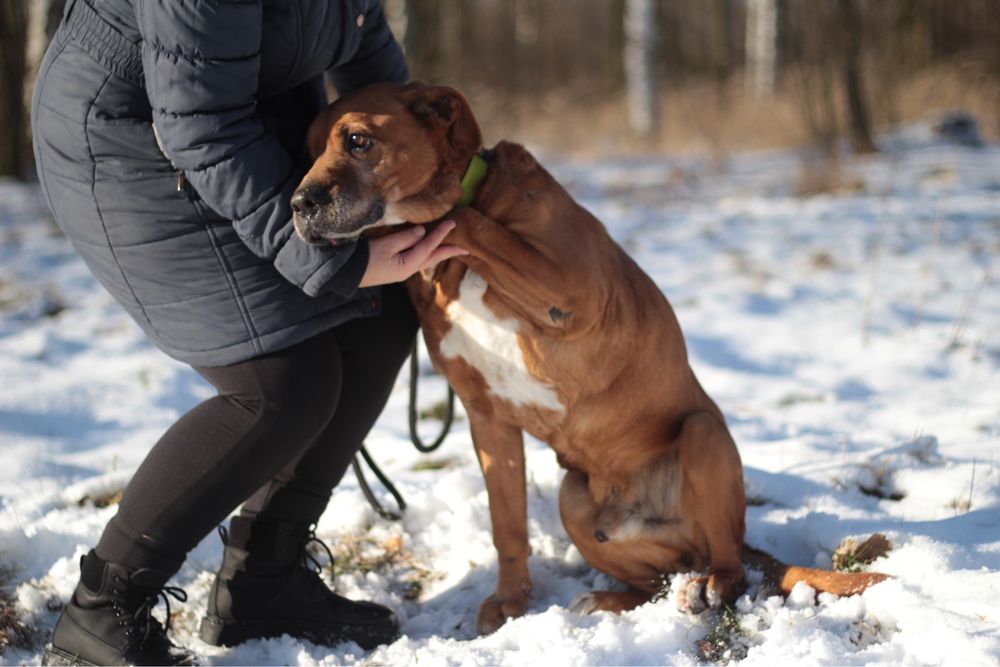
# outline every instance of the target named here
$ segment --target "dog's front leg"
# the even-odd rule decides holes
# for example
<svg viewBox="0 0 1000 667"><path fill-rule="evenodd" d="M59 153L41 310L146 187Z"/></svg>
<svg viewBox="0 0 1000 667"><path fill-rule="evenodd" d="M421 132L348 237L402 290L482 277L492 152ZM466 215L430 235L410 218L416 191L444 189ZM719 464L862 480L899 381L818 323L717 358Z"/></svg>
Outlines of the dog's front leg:
<svg viewBox="0 0 1000 667"><path fill-rule="evenodd" d="M486 280L492 290L501 296L505 304L522 318L550 335L566 334L589 328L607 297L600 290L600 282L578 268L586 264L579 256L569 253L577 264L569 266L548 255L503 225L470 208L459 207L449 212L448 217L456 222L456 226L445 239L446 243L458 245L470 253L457 259Z"/></svg>
<svg viewBox="0 0 1000 667"><path fill-rule="evenodd" d="M517 426L495 422L489 417L470 411L470 424L475 448L484 476L488 494L494 542L498 555L498 577L496 591L481 604L477 618L477 629L480 634L489 634L497 629L509 618L522 616L526 610L531 590L531 582L528 564L530 549L528 545L525 470L522 432Z"/></svg>

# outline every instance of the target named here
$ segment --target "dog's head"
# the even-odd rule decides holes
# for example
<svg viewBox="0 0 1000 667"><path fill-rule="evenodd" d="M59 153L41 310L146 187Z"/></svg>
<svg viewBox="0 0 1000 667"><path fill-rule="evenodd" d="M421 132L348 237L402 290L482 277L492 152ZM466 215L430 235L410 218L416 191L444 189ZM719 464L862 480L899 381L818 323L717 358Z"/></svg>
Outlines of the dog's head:
<svg viewBox="0 0 1000 667"><path fill-rule="evenodd" d="M453 88L412 83L405 86L377 84L340 98L325 109L311 125L306 144L314 163L291 199L295 230L304 240L314 243L353 239L369 228L403 222L421 223L433 221L449 211L461 196L461 179L471 158L483 146L480 131L466 99Z"/></svg>

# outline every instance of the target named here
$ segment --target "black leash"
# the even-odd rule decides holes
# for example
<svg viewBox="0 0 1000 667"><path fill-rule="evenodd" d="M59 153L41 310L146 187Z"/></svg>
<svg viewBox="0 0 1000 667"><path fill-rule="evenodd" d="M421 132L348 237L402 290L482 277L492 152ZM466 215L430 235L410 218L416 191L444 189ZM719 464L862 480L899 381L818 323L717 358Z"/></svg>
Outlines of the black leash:
<svg viewBox="0 0 1000 667"><path fill-rule="evenodd" d="M446 438L453 422L455 393L449 384L448 393L441 431L430 445L423 441L418 432L418 416L417 403L419 368L418 355L419 341L415 341L410 357L409 429L411 442L420 452L429 453L439 448ZM360 488L373 509L382 517L391 521L401 520L407 506L401 494L384 473L375 463L364 445L358 450L361 457L378 480L393 497L397 505L398 511L389 510L378 501L371 489L363 473L357 454L352 461L352 467L359 483Z"/></svg>
<svg viewBox="0 0 1000 667"><path fill-rule="evenodd" d="M352 466L364 496L375 511L384 518L391 521L400 521L407 506L404 499L398 490L375 463L363 445L358 452L373 473L393 497L398 507L398 511L389 510L378 501L370 487L364 475L357 454L353 459Z"/></svg>
<svg viewBox="0 0 1000 667"><path fill-rule="evenodd" d="M454 408L455 396L453 388L448 384L448 391L445 412L442 418L443 423L440 433L430 445L426 444L419 436L417 427L418 419L417 401L419 368L418 359L419 343L415 342L410 358L409 429L411 441L418 451L429 454L439 448L449 433L454 417Z"/></svg>

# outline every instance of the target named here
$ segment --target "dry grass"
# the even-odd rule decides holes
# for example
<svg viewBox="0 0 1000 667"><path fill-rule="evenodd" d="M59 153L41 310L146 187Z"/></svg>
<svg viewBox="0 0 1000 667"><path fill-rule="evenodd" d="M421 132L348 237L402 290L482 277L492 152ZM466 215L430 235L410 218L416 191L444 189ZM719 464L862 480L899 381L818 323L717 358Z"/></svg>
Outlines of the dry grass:
<svg viewBox="0 0 1000 667"><path fill-rule="evenodd" d="M653 143L635 139L630 133L624 99L620 94L582 93L554 90L539 97L506 97L482 88L465 89L482 128L487 146L506 139L568 155L581 157L616 156L650 153L709 154L717 164L723 164L730 151L801 144L806 137L791 99L782 96L765 105L758 104L739 93L740 83L735 79L721 90L712 83L692 83L665 92L661 100L661 132Z"/></svg>
<svg viewBox="0 0 1000 667"><path fill-rule="evenodd" d="M506 139L572 156L587 157L632 155L638 153L707 154L721 166L730 152L809 145L810 132L805 115L800 109L802 91L795 86L795 77L790 74L772 101L757 102L743 94L742 72L738 72L722 86L711 82L667 83L662 86L660 136L652 143L638 141L629 134L623 95L619 91L573 92L555 89L539 96L509 95L495 92L486 84L459 85L470 100L481 126L487 146ZM1000 77L985 71L975 63L955 62L921 71L889 88L878 70L870 68L867 78L875 131L885 131L891 124L931 119L945 110L964 109L976 116L985 139L1000 139ZM803 191L858 187L848 176L842 183L836 173L828 174L816 164L802 186ZM838 115L843 106L837 99Z"/></svg>
<svg viewBox="0 0 1000 667"><path fill-rule="evenodd" d="M876 459L857 466L857 474L845 477L838 475L831 476L831 483L840 490L856 489L866 495L883 500L901 501L906 495L896 488L894 482L895 469L893 461L889 458Z"/></svg>
<svg viewBox="0 0 1000 667"><path fill-rule="evenodd" d="M426 458L419 461L410 468L413 471L432 471L453 468L461 464L461 460L457 457L447 457L443 458Z"/></svg>
<svg viewBox="0 0 1000 667"><path fill-rule="evenodd" d="M863 479L857 482L857 488L866 495L884 500L901 501L906 495L895 488L893 481L895 470L892 463L888 458L879 460L873 460L862 466Z"/></svg>
<svg viewBox="0 0 1000 667"><path fill-rule="evenodd" d="M11 565L0 562L0 654L4 653L8 648L23 649L32 649L37 647L40 641L40 636L37 630L26 624L22 618L17 606L16 597L12 589L15 576L15 569Z"/></svg>
<svg viewBox="0 0 1000 667"><path fill-rule="evenodd" d="M425 408L420 409L418 414L419 420L435 419L433 420L443 421L447 414L448 410L448 400L440 400ZM455 420L461 420L461 415L454 415Z"/></svg>
<svg viewBox="0 0 1000 667"><path fill-rule="evenodd" d="M922 70L898 86L895 96L895 101L900 120L904 122L932 117L944 111L960 108L969 111L979 122L984 138L994 140L1000 138L1000 78L973 60L957 60L950 63Z"/></svg>
<svg viewBox="0 0 1000 667"><path fill-rule="evenodd" d="M746 632L741 626L739 616L733 607L726 605L713 612L708 622L709 630L705 637L695 643L696 654L700 661L710 663L725 664L741 660L747 656L750 646L750 642Z"/></svg>
<svg viewBox="0 0 1000 667"><path fill-rule="evenodd" d="M87 494L77 501L78 506L82 507L88 505L98 508L105 508L113 505L117 505L121 500L123 496L123 490L116 490L97 494L93 496Z"/></svg>
<svg viewBox="0 0 1000 667"><path fill-rule="evenodd" d="M976 466L977 461L973 458L969 490L967 496L958 496L948 503L946 507L953 510L956 516L961 513L966 513L972 510L973 502L973 495L975 482Z"/></svg>
<svg viewBox="0 0 1000 667"><path fill-rule="evenodd" d="M419 600L427 583L441 576L416 560L413 553L404 546L402 537L398 535L379 540L366 533L338 537L330 547L335 559L330 568L333 578L346 574L366 574L370 572L378 573L391 579L393 587L398 587L403 597L409 600Z"/></svg>
<svg viewBox="0 0 1000 667"><path fill-rule="evenodd" d="M846 538L835 550L832 556L833 570L848 572L857 572L864 571L867 565L891 551L893 547L892 543L880 532L872 535L862 543L855 538Z"/></svg>

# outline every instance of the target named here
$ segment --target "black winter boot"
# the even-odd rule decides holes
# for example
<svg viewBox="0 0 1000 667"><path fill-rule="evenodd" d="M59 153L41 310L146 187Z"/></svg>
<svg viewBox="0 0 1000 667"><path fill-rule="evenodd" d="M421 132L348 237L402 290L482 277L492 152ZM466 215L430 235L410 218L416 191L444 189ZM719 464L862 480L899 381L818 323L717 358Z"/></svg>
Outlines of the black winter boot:
<svg viewBox="0 0 1000 667"><path fill-rule="evenodd" d="M43 664L50 665L195 665L194 655L172 644L167 637L165 628L152 615L152 609L162 595L167 605L167 625L170 617L168 594L183 602L187 597L182 589L165 586L169 574L147 569L133 570L119 564L103 561L92 549L81 561L81 579L54 630L51 644L46 648Z"/></svg>
<svg viewBox="0 0 1000 667"><path fill-rule="evenodd" d="M252 521L241 516L231 519L231 534L219 529L225 546L223 561L210 594L207 612L201 624L201 639L209 644L232 646L251 639L289 635L324 645L332 645L345 641L353 641L368 650L398 637L398 624L390 609L370 602L355 602L334 593L324 584L306 547L309 542L318 541L309 525L301 523Z"/></svg>

